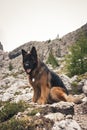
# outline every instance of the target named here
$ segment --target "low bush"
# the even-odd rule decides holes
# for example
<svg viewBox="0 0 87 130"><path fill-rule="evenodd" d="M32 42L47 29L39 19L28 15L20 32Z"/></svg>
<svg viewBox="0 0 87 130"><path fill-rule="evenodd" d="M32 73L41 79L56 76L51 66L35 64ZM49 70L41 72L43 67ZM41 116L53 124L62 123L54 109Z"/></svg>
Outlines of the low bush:
<svg viewBox="0 0 87 130"><path fill-rule="evenodd" d="M25 130L26 124L25 126L25 121L15 120L17 119L13 119L11 120L10 120L6 122L0 123L0 130Z"/></svg>
<svg viewBox="0 0 87 130"><path fill-rule="evenodd" d="M57 67L58 65L59 67L58 62L54 56L51 50L48 57L46 64L47 63L52 65L52 67Z"/></svg>
<svg viewBox="0 0 87 130"><path fill-rule="evenodd" d="M70 47L70 52L67 56L66 60L66 64L68 72L68 75L71 77L75 75L80 75L85 73L86 71L87 73L87 36L85 37L82 36L76 41L77 42Z"/></svg>
<svg viewBox="0 0 87 130"><path fill-rule="evenodd" d="M13 70L13 66L11 62L9 64L9 71L12 71Z"/></svg>
<svg viewBox="0 0 87 130"><path fill-rule="evenodd" d="M20 103L6 103L3 107L0 112L0 122L3 122L9 119L19 112L26 110L25 109L25 104L24 106L23 102L18 102Z"/></svg>

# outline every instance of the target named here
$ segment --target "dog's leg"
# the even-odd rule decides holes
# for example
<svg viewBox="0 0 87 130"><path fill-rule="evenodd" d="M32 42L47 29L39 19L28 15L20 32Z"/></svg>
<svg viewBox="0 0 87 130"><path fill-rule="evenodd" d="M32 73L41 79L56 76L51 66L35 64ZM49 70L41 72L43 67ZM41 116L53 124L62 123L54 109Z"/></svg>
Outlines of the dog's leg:
<svg viewBox="0 0 87 130"><path fill-rule="evenodd" d="M40 83L41 95L37 102L39 104L46 104L49 96L50 90L50 85L49 74L45 71L44 70L42 77L41 75Z"/></svg>
<svg viewBox="0 0 87 130"><path fill-rule="evenodd" d="M49 96L50 90L48 86L41 86L41 95L37 102L39 104L46 104Z"/></svg>
<svg viewBox="0 0 87 130"><path fill-rule="evenodd" d="M40 89L35 86L35 88L33 88L34 92L32 101L35 102L37 102L38 98L39 100L40 94L41 94Z"/></svg>

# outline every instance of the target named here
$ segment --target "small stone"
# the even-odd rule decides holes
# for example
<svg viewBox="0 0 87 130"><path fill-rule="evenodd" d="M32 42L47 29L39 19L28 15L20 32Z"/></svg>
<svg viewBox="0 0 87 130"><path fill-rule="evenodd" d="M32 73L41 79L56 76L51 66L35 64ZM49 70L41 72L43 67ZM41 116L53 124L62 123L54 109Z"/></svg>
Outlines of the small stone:
<svg viewBox="0 0 87 130"><path fill-rule="evenodd" d="M40 116L40 115L39 111L36 115L36 116Z"/></svg>

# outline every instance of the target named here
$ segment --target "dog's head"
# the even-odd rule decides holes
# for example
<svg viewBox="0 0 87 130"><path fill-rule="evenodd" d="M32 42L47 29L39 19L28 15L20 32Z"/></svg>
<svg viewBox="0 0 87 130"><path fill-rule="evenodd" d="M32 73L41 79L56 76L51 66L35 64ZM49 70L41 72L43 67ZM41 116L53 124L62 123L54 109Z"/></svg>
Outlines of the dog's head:
<svg viewBox="0 0 87 130"><path fill-rule="evenodd" d="M34 70L37 66L37 61L38 63L37 58L37 54L35 46L34 48L33 46L30 52L31 53L28 53L24 50L22 49L23 62L23 66L27 74L31 74L29 73Z"/></svg>

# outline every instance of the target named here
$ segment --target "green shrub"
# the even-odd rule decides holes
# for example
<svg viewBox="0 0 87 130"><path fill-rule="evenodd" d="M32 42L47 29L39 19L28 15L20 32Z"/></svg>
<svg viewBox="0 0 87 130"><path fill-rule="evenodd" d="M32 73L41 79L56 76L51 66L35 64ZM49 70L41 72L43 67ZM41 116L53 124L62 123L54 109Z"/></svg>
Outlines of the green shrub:
<svg viewBox="0 0 87 130"><path fill-rule="evenodd" d="M51 39L47 40L48 43L52 42L51 41Z"/></svg>
<svg viewBox="0 0 87 130"><path fill-rule="evenodd" d="M74 87L77 87L78 85L78 83L76 82L72 82L72 84L70 84Z"/></svg>
<svg viewBox="0 0 87 130"><path fill-rule="evenodd" d="M0 130L25 130L26 125L25 121L15 120L17 119L13 119L6 122L2 123L0 123Z"/></svg>
<svg viewBox="0 0 87 130"><path fill-rule="evenodd" d="M0 115L0 122L1 122L5 121L9 119L19 112L22 111L24 111L25 107L25 105L21 102L17 103L6 103L2 109L1 108Z"/></svg>
<svg viewBox="0 0 87 130"><path fill-rule="evenodd" d="M9 71L12 71L13 67L12 63L10 61L9 66Z"/></svg>
<svg viewBox="0 0 87 130"><path fill-rule="evenodd" d="M47 63L52 65L52 67L57 67L58 65L59 67L58 62L54 56L51 50L48 57L46 64Z"/></svg>
<svg viewBox="0 0 87 130"><path fill-rule="evenodd" d="M78 82L76 81L72 82L71 86L72 84L72 89L71 94L79 94L78 86Z"/></svg>
<svg viewBox="0 0 87 130"><path fill-rule="evenodd" d="M70 54L67 55L67 59L66 59L68 74L69 76L80 75L85 73L86 71L87 73L87 37L80 37L78 41L70 48Z"/></svg>

